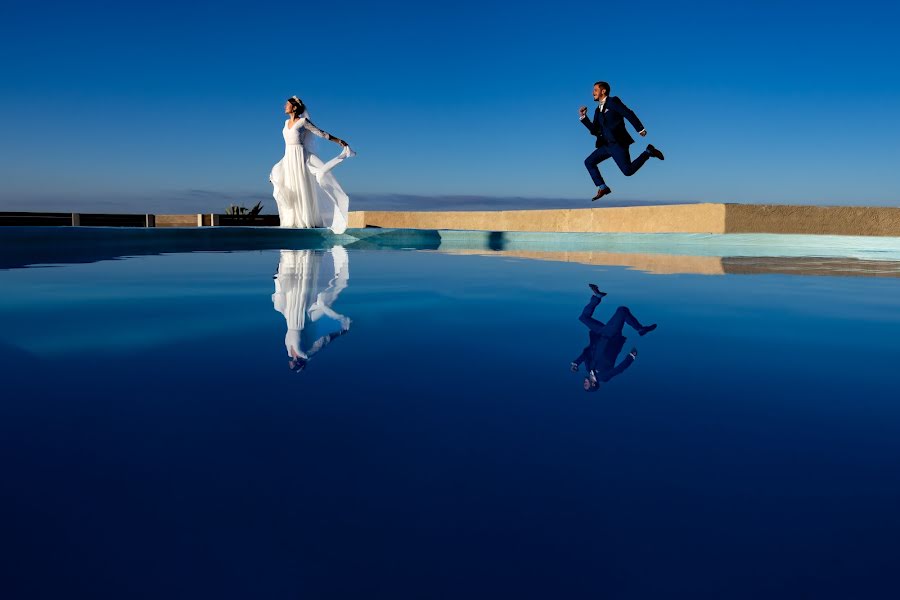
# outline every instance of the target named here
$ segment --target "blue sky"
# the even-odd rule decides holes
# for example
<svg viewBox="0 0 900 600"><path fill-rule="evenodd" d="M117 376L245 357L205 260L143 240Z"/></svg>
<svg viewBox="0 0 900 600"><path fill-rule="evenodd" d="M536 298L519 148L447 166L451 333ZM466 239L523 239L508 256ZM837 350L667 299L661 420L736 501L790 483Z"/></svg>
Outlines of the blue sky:
<svg viewBox="0 0 900 600"><path fill-rule="evenodd" d="M0 210L20 209L221 210L228 202L263 199L274 213L267 175L283 151L281 106L288 95L303 97L317 125L350 141L360 155L335 171L354 203L390 198L425 208L451 206L457 197L569 199L579 205L595 191L582 163L594 142L577 120L577 106L590 103L591 83L602 78L644 120L650 141L667 153L666 162L652 161L633 178L624 178L610 162L603 165L616 200L777 202L900 205L900 78L896 64L900 49L895 31L900 9L886 2L824 2L540 3L526 1L435 5L413 2L228 3L5 3L0 12L0 155Z"/></svg>

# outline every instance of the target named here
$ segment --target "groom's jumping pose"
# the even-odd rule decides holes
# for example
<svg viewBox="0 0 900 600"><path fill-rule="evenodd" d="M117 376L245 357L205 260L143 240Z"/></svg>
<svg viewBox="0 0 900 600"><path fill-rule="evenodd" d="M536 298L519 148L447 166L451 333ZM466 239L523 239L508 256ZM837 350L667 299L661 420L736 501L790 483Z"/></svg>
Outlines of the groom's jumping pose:
<svg viewBox="0 0 900 600"><path fill-rule="evenodd" d="M611 193L611 189L605 184L598 168L600 162L612 157L624 175L630 176L637 172L651 156L664 161L664 155L651 144L633 162L630 157L629 146L635 142L627 131L623 120L627 119L641 136L646 136L646 130L636 115L617 97L609 97L610 87L607 82L599 81L594 84L593 99L599 103L594 113L593 121L587 118L587 107L583 106L579 109L580 122L597 138L594 151L584 162L598 191L591 201L595 201L603 196Z"/></svg>

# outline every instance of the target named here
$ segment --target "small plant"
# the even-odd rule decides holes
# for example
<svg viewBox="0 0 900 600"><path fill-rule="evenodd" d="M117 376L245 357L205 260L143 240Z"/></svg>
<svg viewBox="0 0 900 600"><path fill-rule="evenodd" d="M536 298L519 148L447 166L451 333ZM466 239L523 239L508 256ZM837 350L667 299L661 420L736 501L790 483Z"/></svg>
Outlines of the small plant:
<svg viewBox="0 0 900 600"><path fill-rule="evenodd" d="M233 204L226 209L226 215L233 216L239 216L251 218L258 216L263 208L262 202L258 202L252 209L247 209L246 207Z"/></svg>

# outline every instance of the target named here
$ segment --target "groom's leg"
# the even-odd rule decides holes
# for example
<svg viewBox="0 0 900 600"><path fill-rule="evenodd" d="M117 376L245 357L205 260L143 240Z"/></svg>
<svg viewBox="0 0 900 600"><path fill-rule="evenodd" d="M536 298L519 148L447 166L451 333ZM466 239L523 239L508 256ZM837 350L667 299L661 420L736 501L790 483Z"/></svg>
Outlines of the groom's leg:
<svg viewBox="0 0 900 600"><path fill-rule="evenodd" d="M647 151L642 152L633 162L630 158L630 151L628 146L622 146L618 144L609 146L611 155L624 175L630 176L637 172L646 162L650 156Z"/></svg>
<svg viewBox="0 0 900 600"><path fill-rule="evenodd" d="M619 306L607 323L602 333L607 336L621 335L623 328L626 323L636 330L640 330L642 326L634 316L627 306Z"/></svg>
<svg viewBox="0 0 900 600"><path fill-rule="evenodd" d="M598 296L592 295L588 303L583 310L578 320L590 329L589 330L596 332L600 332L604 327L604 323L592 318L593 313L602 300Z"/></svg>
<svg viewBox="0 0 900 600"><path fill-rule="evenodd" d="M585 159L584 163L594 183L598 187L602 187L606 185L602 177L598 168L599 163L610 157L610 154L606 146L597 149L593 152Z"/></svg>

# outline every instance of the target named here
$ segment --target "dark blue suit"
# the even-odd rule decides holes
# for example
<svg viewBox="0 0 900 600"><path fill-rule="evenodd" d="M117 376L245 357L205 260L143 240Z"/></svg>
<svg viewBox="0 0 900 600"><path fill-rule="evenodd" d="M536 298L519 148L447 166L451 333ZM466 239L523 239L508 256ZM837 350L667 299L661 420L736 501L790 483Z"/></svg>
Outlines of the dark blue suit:
<svg viewBox="0 0 900 600"><path fill-rule="evenodd" d="M599 163L608 158L612 157L624 175L631 176L640 169L650 156L646 150L633 161L631 160L629 146L635 142L626 129L625 121L629 121L638 133L645 128L636 115L617 97L609 97L604 104L604 109L601 114L599 105L595 111L593 120L584 117L581 122L596 138L595 151L583 161L597 187L604 187L605 183L598 169Z"/></svg>
<svg viewBox="0 0 900 600"><path fill-rule="evenodd" d="M601 299L593 295L578 319L589 328L589 344L575 360L574 364L579 365L583 363L588 371L593 371L599 382L607 382L631 366L635 360L629 353L617 366L615 362L625 343L626 337L622 335L623 328L626 323L638 331L642 326L627 307L619 306L606 325L593 317L593 313Z"/></svg>

